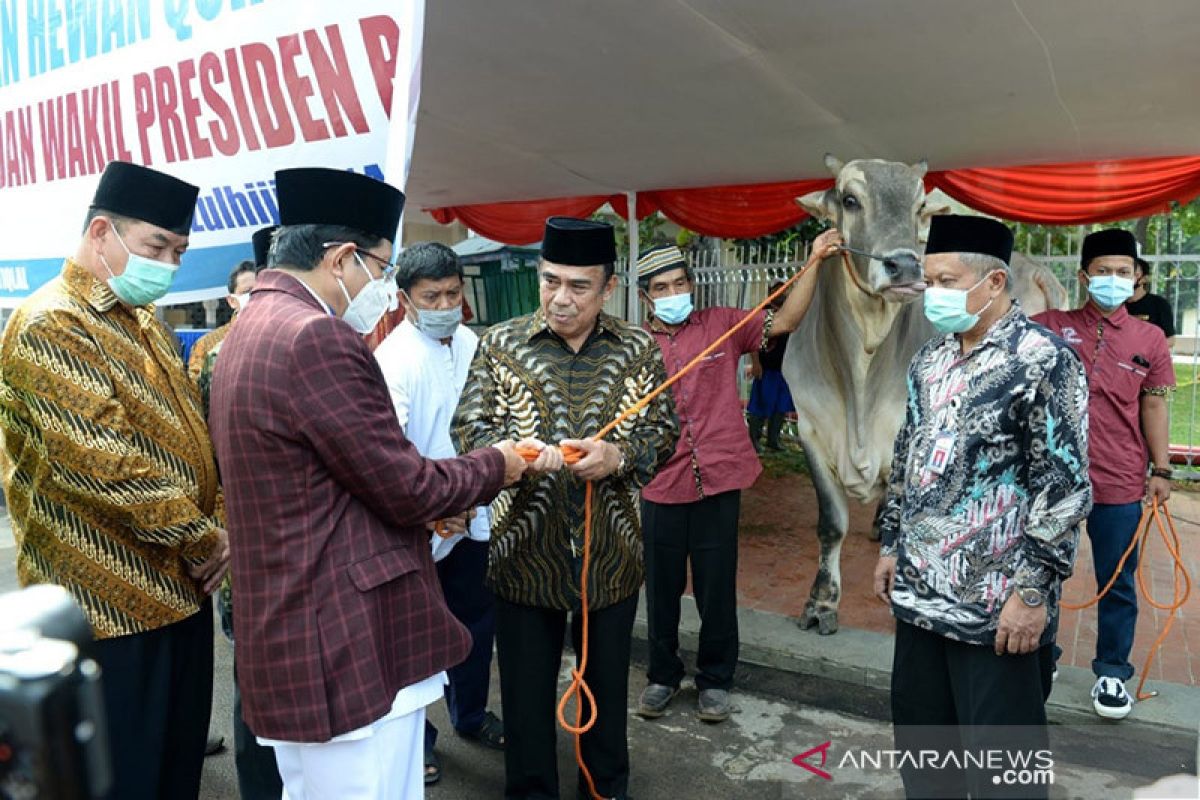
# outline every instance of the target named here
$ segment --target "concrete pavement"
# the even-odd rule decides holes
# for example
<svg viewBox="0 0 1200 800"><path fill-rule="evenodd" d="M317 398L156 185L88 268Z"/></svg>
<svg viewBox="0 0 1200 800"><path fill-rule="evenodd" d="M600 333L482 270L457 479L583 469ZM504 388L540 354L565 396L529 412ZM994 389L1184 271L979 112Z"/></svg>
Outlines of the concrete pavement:
<svg viewBox="0 0 1200 800"><path fill-rule="evenodd" d="M690 687L675 700L667 717L651 723L630 715L631 793L635 798L716 798L766 800L793 798L881 798L902 796L899 774L889 769L863 769L845 764L849 753L891 748L886 697L887 642L846 630L831 638L798 631L785 620L742 615L745 663L738 670L737 712L726 724L710 726L694 718L695 691ZM1187 695L1177 695L1139 705L1132 720L1114 726L1051 708L1059 724L1052 727L1054 782L1051 797L1078 798L1129 797L1133 788L1167 775L1195 769L1197 720ZM430 716L442 731L439 747L445 777L425 794L432 800L462 800L503 796L503 755L454 736L442 703L430 706ZM227 751L205 760L202 800L234 800L238 797L233 763L231 724L232 677L231 646L217 633L213 728L226 736ZM16 588L13 543L6 516L0 519L0 592ZM575 768L571 738L559 734L560 775L565 797L572 797ZM828 779L792 761L794 757L826 744ZM697 620L692 606L686 606L682 635L685 648L692 646ZM630 708L645 682L636 664L630 674ZM635 632L635 661L644 657L643 628ZM498 683L493 679L493 708L499 712ZM803 761L821 769L818 752Z"/></svg>

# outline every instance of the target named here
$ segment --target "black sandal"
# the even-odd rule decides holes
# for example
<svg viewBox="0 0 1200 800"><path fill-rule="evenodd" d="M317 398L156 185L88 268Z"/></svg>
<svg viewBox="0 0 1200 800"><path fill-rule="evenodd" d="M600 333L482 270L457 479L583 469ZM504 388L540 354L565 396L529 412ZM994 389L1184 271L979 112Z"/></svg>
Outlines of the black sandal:
<svg viewBox="0 0 1200 800"><path fill-rule="evenodd" d="M441 771L440 760L436 753L433 749L426 749L424 757L424 784L427 786L435 784L440 780L441 776Z"/></svg>
<svg viewBox="0 0 1200 800"><path fill-rule="evenodd" d="M460 736L477 742L492 749L505 750L505 738L503 721L492 712L487 711L483 722L477 730L472 732L458 731Z"/></svg>

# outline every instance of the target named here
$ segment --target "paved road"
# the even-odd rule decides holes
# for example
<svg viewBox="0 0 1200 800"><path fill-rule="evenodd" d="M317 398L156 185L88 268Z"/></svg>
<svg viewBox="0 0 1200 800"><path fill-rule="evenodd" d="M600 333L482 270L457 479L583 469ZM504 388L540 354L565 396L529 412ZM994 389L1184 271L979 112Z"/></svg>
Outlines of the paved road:
<svg viewBox="0 0 1200 800"><path fill-rule="evenodd" d="M690 688L676 699L668 716L653 723L631 716L629 725L632 772L631 794L641 800L664 798L718 798L722 800L770 800L790 798L882 798L902 796L898 774L888 770L857 770L840 764L846 753L856 748L887 749L891 746L890 724L834 709L854 707L853 698L838 697L835 691L809 685L798 687L796 678L750 669L742 671L744 689L736 695L738 711L725 725L709 726L694 717L695 690ZM1055 784L1051 797L1108 798L1129 796L1132 788L1195 764L1185 742L1175 751L1165 751L1157 744L1122 741L1112 726L1074 732L1070 746L1055 754ZM430 707L430 716L443 731L439 746L444 772L443 782L426 792L430 800L471 800L502 797L503 755L453 736L442 703ZM217 634L213 728L232 742L230 731L231 677L231 647ZM237 800L232 753L228 750L206 760L202 800ZM16 588L12 541L6 518L0 520L0 592ZM826 769L831 777L827 780L791 762L794 756L831 741ZM564 733L559 740L560 770L566 798L573 797L574 769L572 743ZM640 668L631 670L631 705L644 680ZM809 763L821 765L815 756Z"/></svg>

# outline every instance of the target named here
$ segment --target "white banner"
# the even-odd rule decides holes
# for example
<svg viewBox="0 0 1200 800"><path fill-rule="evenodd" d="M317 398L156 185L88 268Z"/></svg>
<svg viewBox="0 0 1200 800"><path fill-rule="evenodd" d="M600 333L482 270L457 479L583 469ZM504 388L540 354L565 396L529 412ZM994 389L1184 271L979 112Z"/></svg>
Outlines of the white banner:
<svg viewBox="0 0 1200 800"><path fill-rule="evenodd" d="M165 305L225 296L228 273L238 261L252 256L250 237L255 229L279 222L272 179L275 169L320 165L368 174L403 188L407 176L419 90L425 0L0 0L0 216L5 234L0 240L0 308L13 306L60 271L64 257L75 253L86 211L101 172L110 159L127 160L166 172L201 187L189 248Z"/></svg>

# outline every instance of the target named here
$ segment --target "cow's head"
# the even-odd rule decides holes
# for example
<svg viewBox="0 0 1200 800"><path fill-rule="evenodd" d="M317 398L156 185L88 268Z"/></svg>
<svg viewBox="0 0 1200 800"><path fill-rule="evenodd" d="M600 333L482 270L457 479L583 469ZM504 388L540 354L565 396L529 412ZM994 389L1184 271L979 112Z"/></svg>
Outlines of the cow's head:
<svg viewBox="0 0 1200 800"><path fill-rule="evenodd" d="M855 254L853 260L860 282L873 293L891 301L907 302L919 296L924 287L919 241L923 239L932 215L949 212L946 206L927 203L923 180L928 165L923 160L912 165L880 160L854 160L844 164L832 155L826 155L825 162L836 180L832 189L803 196L797 200L814 217L832 223L841 231L848 247L877 255L876 259Z"/></svg>

